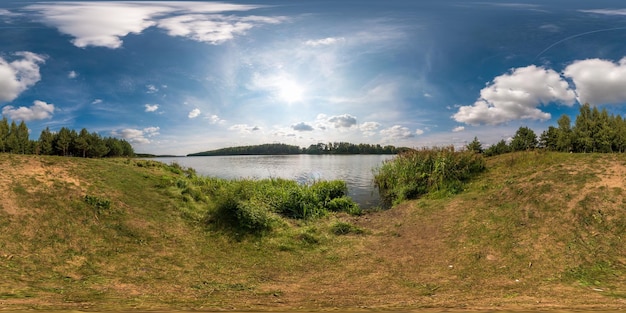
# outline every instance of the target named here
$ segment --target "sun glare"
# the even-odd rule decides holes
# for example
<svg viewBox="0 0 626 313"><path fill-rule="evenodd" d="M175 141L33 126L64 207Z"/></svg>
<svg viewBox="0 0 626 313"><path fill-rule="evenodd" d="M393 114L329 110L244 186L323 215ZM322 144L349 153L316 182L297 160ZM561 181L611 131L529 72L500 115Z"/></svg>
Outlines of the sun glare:
<svg viewBox="0 0 626 313"><path fill-rule="evenodd" d="M287 81L285 80L279 84L278 89L278 97L283 101L288 103L292 103L299 102L303 100L304 90L301 86L296 83L292 81Z"/></svg>

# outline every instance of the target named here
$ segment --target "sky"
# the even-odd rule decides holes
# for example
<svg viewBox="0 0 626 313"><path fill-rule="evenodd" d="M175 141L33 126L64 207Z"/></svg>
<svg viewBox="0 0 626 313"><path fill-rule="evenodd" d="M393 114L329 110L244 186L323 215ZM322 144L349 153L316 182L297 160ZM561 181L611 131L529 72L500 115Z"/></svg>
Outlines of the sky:
<svg viewBox="0 0 626 313"><path fill-rule="evenodd" d="M626 1L543 0L539 1L395 0L325 1L263 0L255 1L0 1L0 113L11 120L25 120L35 140L46 127L55 132L62 127L87 130L129 141L137 152L180 155L232 146L282 142L304 147L321 142L346 142L418 147L449 145L462 146L476 137L486 146L511 137L520 126L527 126L539 134L564 114L575 117L581 104L588 103L620 116L626 114Z"/></svg>

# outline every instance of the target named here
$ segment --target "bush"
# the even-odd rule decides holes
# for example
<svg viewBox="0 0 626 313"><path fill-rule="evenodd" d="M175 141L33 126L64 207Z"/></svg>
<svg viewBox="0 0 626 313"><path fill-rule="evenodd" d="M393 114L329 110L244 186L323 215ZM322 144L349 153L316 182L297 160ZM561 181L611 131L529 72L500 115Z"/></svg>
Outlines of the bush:
<svg viewBox="0 0 626 313"><path fill-rule="evenodd" d="M469 151L455 151L453 146L429 149L415 150L398 155L394 159L386 161L376 172L374 180L383 201L387 207L408 199L413 199L433 191L441 193L457 193L462 191L462 184L485 169L485 162L482 155Z"/></svg>
<svg viewBox="0 0 626 313"><path fill-rule="evenodd" d="M211 192L211 196L215 204L215 210L209 213L208 219L213 220L226 226L251 233L256 233L271 230L280 217L295 219L307 219L320 217L332 212L344 211L350 214L361 214L360 208L350 198L346 197L347 187L343 181L327 181L317 182L312 185L301 185L294 181L282 179L265 179L256 181L250 180L241 180L222 182L218 184L193 184L200 185L201 190L213 188L217 185L221 186L216 190Z"/></svg>

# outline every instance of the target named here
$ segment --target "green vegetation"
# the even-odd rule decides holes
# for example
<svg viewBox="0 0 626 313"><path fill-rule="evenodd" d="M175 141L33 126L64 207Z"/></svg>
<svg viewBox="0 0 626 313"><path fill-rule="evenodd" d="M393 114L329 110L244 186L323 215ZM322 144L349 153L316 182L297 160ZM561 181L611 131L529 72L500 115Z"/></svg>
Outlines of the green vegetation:
<svg viewBox="0 0 626 313"><path fill-rule="evenodd" d="M288 223L286 219L297 219L304 220L326 216L331 212L346 212L353 215L361 214L361 210L353 200L347 197L347 184L342 181L321 181L315 182L310 185L303 185L291 180L279 179L270 179L256 180L246 179L232 180L198 177L192 169L184 169L175 163L167 167L172 172L184 176L176 178L162 177L161 188L169 189L173 196L181 197L185 203L184 210L187 214L196 218L198 222L204 221L214 226L231 230L239 234L262 234ZM151 166L157 166L161 164L153 161L137 161L137 165L142 167Z"/></svg>
<svg viewBox="0 0 626 313"><path fill-rule="evenodd" d="M482 155L469 150L461 151L455 151L454 147L445 147L410 151L399 155L395 158L387 161L376 171L374 181L384 202L388 205L397 204L409 199L413 199L430 192L436 192L440 194L455 194L461 191L464 183L485 169L485 161Z"/></svg>
<svg viewBox="0 0 626 313"><path fill-rule="evenodd" d="M531 150L540 148L551 151L582 153L597 152L601 153L626 152L626 121L619 115L609 115L606 109L599 110L595 107L591 108L589 104L584 104L581 108L572 128L570 117L566 115L561 116L557 122L558 127L551 126L538 137L529 127L519 127L509 146L504 139L484 150L485 156L493 156L510 152ZM477 147L482 147L476 137L473 143L468 144L467 149L475 151Z"/></svg>
<svg viewBox="0 0 626 313"><path fill-rule="evenodd" d="M230 147L220 149L190 154L187 156L208 156L231 155L283 155L306 154L396 154L411 149L407 148L398 148L389 145L385 146L366 144L353 144L345 142L335 142L326 144L322 143L311 145L307 148L301 148L297 146L282 144L268 144L249 146Z"/></svg>
<svg viewBox="0 0 626 313"><path fill-rule="evenodd" d="M480 152L456 151L449 148L407 153L424 166L430 157L434 168L449 170L448 164L486 165L487 170L461 183L431 185L431 195L396 205L390 209L350 216L342 182L322 182L304 187L285 180L227 180L198 177L194 171L177 165L137 159L100 159L0 154L0 278L0 307L11 310L52 309L95 311L234 310L238 311L346 309L360 307L383 310L454 309L535 310L566 309L622 309L626 295L626 252L622 238L626 230L625 156L621 154L576 154L542 151L521 151L484 159ZM446 162L436 166L436 159L445 156Z"/></svg>
<svg viewBox="0 0 626 313"><path fill-rule="evenodd" d="M84 127L78 134L75 130L70 130L64 127L54 134L48 127L41 132L39 139L35 141L29 139L29 131L24 121L17 125L14 120L9 124L8 120L5 116L0 122L0 152L6 152L16 154L54 155L67 156L75 156L95 158L106 157L127 157L134 156L134 151L131 145L127 141L111 137L101 137L97 132L90 133Z"/></svg>

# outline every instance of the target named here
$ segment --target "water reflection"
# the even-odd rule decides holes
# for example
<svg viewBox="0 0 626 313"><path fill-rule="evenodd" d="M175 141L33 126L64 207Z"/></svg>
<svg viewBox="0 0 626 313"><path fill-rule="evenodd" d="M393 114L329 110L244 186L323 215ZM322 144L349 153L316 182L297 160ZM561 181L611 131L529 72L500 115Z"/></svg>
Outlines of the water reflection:
<svg viewBox="0 0 626 313"><path fill-rule="evenodd" d="M200 175L224 178L228 179L249 178L261 179L266 178L282 178L295 180L301 183L309 183L319 180L331 180L338 179L346 182L349 189L349 195L364 208L373 207L379 205L379 196L373 184L373 170L381 165L383 161L394 157L390 155L287 155L283 156L227 156L159 158L154 160L166 163L176 162L183 166L194 168Z"/></svg>

